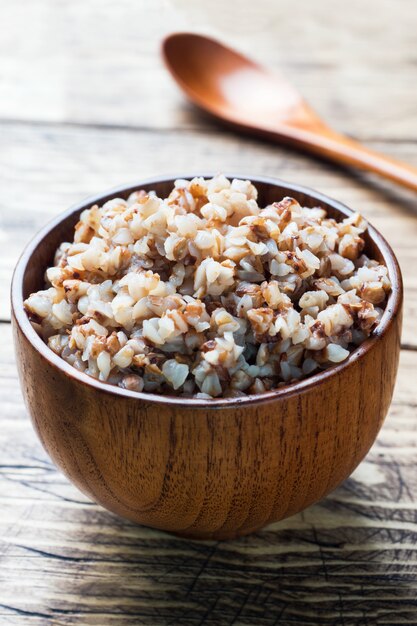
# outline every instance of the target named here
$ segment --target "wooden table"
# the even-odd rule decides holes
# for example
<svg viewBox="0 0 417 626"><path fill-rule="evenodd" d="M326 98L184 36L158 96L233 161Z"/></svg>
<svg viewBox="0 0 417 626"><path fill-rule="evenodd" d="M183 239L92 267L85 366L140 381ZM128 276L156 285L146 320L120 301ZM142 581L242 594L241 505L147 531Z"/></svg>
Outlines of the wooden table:
<svg viewBox="0 0 417 626"><path fill-rule="evenodd" d="M417 625L417 420L417 197L369 176L344 170L283 148L238 136L217 126L185 104L158 59L158 41L167 30L206 24L205 32L213 32L215 23L226 38L271 66L284 68L325 117L337 127L373 147L417 165L416 28L417 12L416 0L354 2L338 11L333 0L295 4L287 0L260 3L240 2L238 16L227 3L198 1L187 7L186 0L101 1L1 0L2 34L0 41L0 179L1 183L0 282L0 602L0 626L87 625L249 625ZM120 520L84 498L52 465L33 432L20 392L11 342L8 290L11 272L22 247L40 226L72 202L111 186L151 175L194 170L224 170L273 175L315 187L362 211L387 236L400 260L406 289L403 347L397 387L390 413L374 447L350 479L320 503L253 536L226 543L186 541Z"/></svg>

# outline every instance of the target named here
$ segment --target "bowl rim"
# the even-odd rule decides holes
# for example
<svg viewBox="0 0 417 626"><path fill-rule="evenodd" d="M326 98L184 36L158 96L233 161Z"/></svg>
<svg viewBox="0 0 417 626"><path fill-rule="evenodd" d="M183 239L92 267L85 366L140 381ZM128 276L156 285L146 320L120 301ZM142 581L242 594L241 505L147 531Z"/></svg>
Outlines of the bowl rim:
<svg viewBox="0 0 417 626"><path fill-rule="evenodd" d="M400 311L403 297L403 287L400 267L392 248L381 234L368 221L368 234L380 250L387 267L392 287L382 318L370 337L351 352L345 361L304 379L261 394L252 394L242 397L215 398L211 399L188 398L143 392L130 391L109 383L101 381L77 370L52 351L36 332L28 318L23 306L23 281L28 263L35 250L55 227L70 216L91 206L142 187L172 182L177 179L189 179L199 176L210 178L217 174L210 172L181 174L147 177L136 182L113 187L101 193L86 197L57 215L38 231L25 247L15 267L12 279L11 294L12 322L16 324L27 340L43 358L70 378L104 393L154 404L200 409L218 409L264 403L306 392L351 367L368 353L386 334ZM327 204L343 215L350 216L354 211L342 203L318 191L294 182L288 182L275 177L239 174L224 172L225 176L230 179L237 178L251 180L255 185L259 183L283 187L288 195L294 192L304 194L315 201Z"/></svg>

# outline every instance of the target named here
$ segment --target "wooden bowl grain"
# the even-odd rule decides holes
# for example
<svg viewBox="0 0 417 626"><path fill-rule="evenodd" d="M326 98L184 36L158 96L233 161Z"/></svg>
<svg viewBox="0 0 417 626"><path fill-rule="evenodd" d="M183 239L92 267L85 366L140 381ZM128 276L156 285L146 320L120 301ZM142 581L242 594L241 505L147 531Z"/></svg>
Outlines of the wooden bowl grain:
<svg viewBox="0 0 417 626"><path fill-rule="evenodd" d="M178 177L146 180L86 200L60 215L44 228L26 248L15 269L12 287L12 312L16 355L23 394L35 428L45 448L55 463L80 490L111 511L139 523L190 537L224 539L246 534L298 512L327 494L348 476L365 456L375 439L390 405L398 366L402 307L402 280L397 260L384 238L370 225L365 251L386 264L393 287L382 320L372 336L351 354L345 362L302 381L262 395L206 401L132 392L97 381L74 369L51 351L33 329L23 309L23 299L43 286L45 268L51 263L56 247L70 236L81 210L114 197L126 197L136 188L153 189L159 194L166 195ZM343 205L317 192L278 180L250 176L260 191L260 201L266 204L289 194L306 206L323 206L334 218L349 216L352 211Z"/></svg>

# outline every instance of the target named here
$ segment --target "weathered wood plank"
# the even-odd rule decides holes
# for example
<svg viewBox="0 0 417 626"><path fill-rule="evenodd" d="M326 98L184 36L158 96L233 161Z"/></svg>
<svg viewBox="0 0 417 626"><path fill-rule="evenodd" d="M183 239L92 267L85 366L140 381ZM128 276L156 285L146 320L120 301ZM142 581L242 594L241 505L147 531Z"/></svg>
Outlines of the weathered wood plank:
<svg viewBox="0 0 417 626"><path fill-rule="evenodd" d="M414 325L417 313L416 197L362 175L355 176L287 150L226 133L188 106L164 69L158 55L158 41L168 30L193 29L216 34L273 68L282 68L328 122L379 149L417 165L417 134L415 25L417 14L416 0L368 0L367 4L347 3L337 12L333 0L298 3L296 12L292 0L253 2L226 3L221 0L138 0L102 1L24 0L2 4L0 48L0 178L2 193L0 207L0 319L9 319L8 288L11 271L24 244L48 218L87 194L142 177L181 170L218 169L273 175L315 187L361 210L386 235L400 258L406 285L404 344L417 348ZM417 482L415 466L417 444L416 405L417 351L402 351L398 383L390 413L373 449L351 478L318 505L255 536L221 544L188 542L122 521L87 500L52 466L31 428L18 385L9 324L0 324L0 624L15 626L137 626L142 625L279 626L392 626L417 624Z"/></svg>
<svg viewBox="0 0 417 626"><path fill-rule="evenodd" d="M37 626L52 625L114 626L184 624L270 626L274 624L327 625L395 625L416 623L417 553L417 477L415 469L417 438L415 379L417 372L417 352L403 350L396 392L390 414L372 450L353 475L324 501L251 537L223 543L187 541L123 521L90 502L58 473L43 451L31 427L18 385L9 324L0 324L0 405L2 409L0 439L0 554L0 623Z"/></svg>
<svg viewBox="0 0 417 626"><path fill-rule="evenodd" d="M134 3L128 0L98 2L36 0L2 3L2 22L5 26L0 39L0 118L85 123L116 124L151 128L207 127L206 121L192 114L163 67L158 53L159 41L163 35L172 30L196 29L215 34L275 69L284 70L320 113L338 129L363 139L374 138L416 139L417 113L415 90L415 29L417 6L414 0L402 0L400 13L396 4L388 0L369 0L358 9L355 3L345 4L342 11L335 11L332 0L313 3L303 0L295 11L291 0L263 0L262 10L253 2L226 5L222 0L192 0L144 0ZM30 25L21 37L23 21Z"/></svg>
<svg viewBox="0 0 417 626"><path fill-rule="evenodd" d="M417 314L417 246L417 226L415 198L412 194L378 182L368 176L353 176L339 168L266 143L242 139L231 133L219 132L214 125L209 131L188 132L182 131L158 132L72 128L50 125L31 126L16 124L1 127L3 149L0 153L0 184L3 192L0 201L0 291L7 294L12 270L24 245L45 222L72 203L85 196L116 185L163 173L227 170L244 173L271 175L317 188L363 212L385 235L398 255L405 279L406 301L403 342L417 348L414 320ZM388 146L393 154L417 164L417 144L401 143ZM9 319L8 297L0 299L0 319ZM386 144L375 143L376 147L386 148Z"/></svg>

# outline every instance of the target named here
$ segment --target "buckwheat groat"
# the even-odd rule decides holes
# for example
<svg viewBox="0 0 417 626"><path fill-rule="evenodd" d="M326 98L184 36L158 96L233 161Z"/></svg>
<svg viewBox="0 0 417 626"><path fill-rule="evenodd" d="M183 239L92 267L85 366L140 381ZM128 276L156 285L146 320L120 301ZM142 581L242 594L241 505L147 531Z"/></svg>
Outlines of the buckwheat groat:
<svg viewBox="0 0 417 626"><path fill-rule="evenodd" d="M25 309L51 349L73 366L93 377L135 391L208 398L261 393L343 361L372 331L380 319L390 287L386 268L363 254L366 221L358 214L339 222L327 217L323 208L302 208L294 199L286 198L264 208L257 206L257 190L250 181L228 180L222 174L212 179L178 180L167 199L139 190L126 200L116 199L84 211L76 227L73 242L62 243L55 255L54 266L46 271L46 289L33 294L25 301Z"/></svg>

